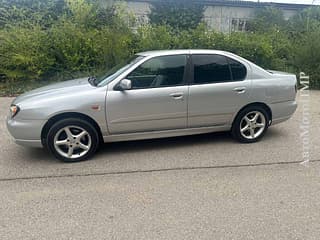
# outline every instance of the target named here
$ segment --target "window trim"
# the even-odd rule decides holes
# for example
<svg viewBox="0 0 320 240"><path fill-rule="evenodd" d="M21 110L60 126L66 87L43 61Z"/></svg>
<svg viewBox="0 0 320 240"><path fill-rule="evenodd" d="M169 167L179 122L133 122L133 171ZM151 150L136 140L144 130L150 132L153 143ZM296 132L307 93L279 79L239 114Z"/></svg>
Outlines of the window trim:
<svg viewBox="0 0 320 240"><path fill-rule="evenodd" d="M132 88L126 91L138 90L151 89L166 88L175 87L179 87L188 85L189 81L189 77L190 77L188 72L190 67L189 62L190 54L168 54L170 55L166 55L154 56L144 61L128 73L125 77L121 78L118 82L114 87L114 88L112 89L117 90L117 86L120 84L121 80L125 79L134 71L143 64L155 58L161 57L180 56L185 56L186 61L185 62L184 70L183 75L183 80L181 84L170 86L166 86L150 87Z"/></svg>
<svg viewBox="0 0 320 240"><path fill-rule="evenodd" d="M244 64L237 60L228 56L222 54L214 53L200 53L198 54L191 54L190 61L191 62L190 69L190 85L199 85L214 84L225 83L236 82L240 82L245 81L248 75L248 71L247 66L244 65ZM228 64L229 72L230 72L231 80L229 81L222 81L203 83L195 83L194 72L195 67L193 59L193 56L200 56L198 55L203 56L215 56L215 55L224 57L226 60ZM231 59L239 63L245 67L246 69L246 74L243 80L234 80L230 63L229 59Z"/></svg>
<svg viewBox="0 0 320 240"><path fill-rule="evenodd" d="M229 66L229 68L231 73L232 81L235 82L240 82L246 80L246 79L248 75L248 69L246 65L235 59L230 57L226 56ZM230 59L240 64L245 67L246 71L246 73L243 79L239 80L234 80L233 74L230 62Z"/></svg>

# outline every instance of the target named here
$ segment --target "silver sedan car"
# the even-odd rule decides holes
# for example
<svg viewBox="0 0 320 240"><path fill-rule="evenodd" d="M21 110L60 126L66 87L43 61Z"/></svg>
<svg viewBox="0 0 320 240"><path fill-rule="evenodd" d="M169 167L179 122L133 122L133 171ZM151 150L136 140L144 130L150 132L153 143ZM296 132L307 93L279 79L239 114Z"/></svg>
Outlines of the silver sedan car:
<svg viewBox="0 0 320 240"><path fill-rule="evenodd" d="M70 162L85 160L95 153L100 143L144 139L150 139L230 130L234 138L243 143L251 143L260 140L270 126L284 121L290 118L296 110L297 79L295 75L279 72L267 71L247 60L229 52L210 50L169 50L167 51L153 51L140 53L112 69L103 76L67 81L40 88L26 93L16 98L12 103L7 121L8 130L18 144L34 147L46 147L56 158Z"/></svg>

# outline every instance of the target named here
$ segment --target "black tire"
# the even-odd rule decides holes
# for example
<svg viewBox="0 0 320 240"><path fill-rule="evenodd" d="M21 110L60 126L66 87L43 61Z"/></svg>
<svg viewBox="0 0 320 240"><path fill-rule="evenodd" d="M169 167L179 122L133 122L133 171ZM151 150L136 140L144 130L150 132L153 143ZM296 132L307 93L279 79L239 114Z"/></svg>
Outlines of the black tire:
<svg viewBox="0 0 320 240"><path fill-rule="evenodd" d="M268 128L270 119L269 115L265 109L264 107L257 105L253 105L245 108L239 112L234 121L232 126L231 133L233 137L234 138L238 141L242 143L251 143L259 141L265 134ZM258 112L262 114L264 116L265 120L265 126L262 132L257 137L250 139L244 137L241 132L241 124L244 117L253 112Z"/></svg>
<svg viewBox="0 0 320 240"><path fill-rule="evenodd" d="M86 160L93 156L97 149L99 145L99 136L94 126L85 120L72 118L68 118L56 122L49 130L46 139L46 144L49 151L54 156L58 159L67 162L77 162ZM70 128L72 134L78 129L85 130L85 136L80 138L83 139L78 142L74 142L65 144L57 150L57 145L55 143L55 139L59 134L59 132L66 135L67 139L62 141L70 141L66 133L67 132L63 133L65 128ZM82 150L84 154L80 156L80 153L73 154L72 157L63 156L58 150L63 153L67 151L72 144L72 151L74 152L78 151L79 152ZM82 149L75 144L83 143L80 141L85 141L89 142L87 151ZM71 141L76 141L75 139ZM79 154L79 157L76 156Z"/></svg>

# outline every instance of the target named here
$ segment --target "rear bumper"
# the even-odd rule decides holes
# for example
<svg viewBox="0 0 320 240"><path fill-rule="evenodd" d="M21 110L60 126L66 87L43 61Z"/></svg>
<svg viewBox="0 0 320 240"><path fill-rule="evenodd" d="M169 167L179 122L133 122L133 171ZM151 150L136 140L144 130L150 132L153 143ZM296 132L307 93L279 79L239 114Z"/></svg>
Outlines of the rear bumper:
<svg viewBox="0 0 320 240"><path fill-rule="evenodd" d="M23 146L34 147L42 147L41 138L41 132L44 125L46 121L44 120L27 120L15 119L7 118L7 126L8 130L14 139L14 141L18 144Z"/></svg>
<svg viewBox="0 0 320 240"><path fill-rule="evenodd" d="M15 143L22 146L29 147L38 148L42 148L43 146L41 140L26 140L18 139L14 139Z"/></svg>
<svg viewBox="0 0 320 240"><path fill-rule="evenodd" d="M274 125L285 121L291 118L297 108L297 102L295 101L286 101L288 102L283 102L270 104L270 106L272 113L272 125Z"/></svg>

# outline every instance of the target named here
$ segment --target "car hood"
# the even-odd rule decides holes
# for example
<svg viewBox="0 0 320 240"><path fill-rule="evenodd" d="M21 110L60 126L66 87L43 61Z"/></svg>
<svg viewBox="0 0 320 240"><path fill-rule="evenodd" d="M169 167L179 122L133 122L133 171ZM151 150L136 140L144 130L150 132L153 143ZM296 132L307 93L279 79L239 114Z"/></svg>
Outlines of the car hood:
<svg viewBox="0 0 320 240"><path fill-rule="evenodd" d="M71 80L53 84L39 88L33 90L25 93L17 97L13 102L13 104L18 104L23 101L36 98L45 97L47 98L53 96L67 95L76 93L78 94L83 91L87 91L91 88L95 88L88 82L87 78L81 78L79 79Z"/></svg>

